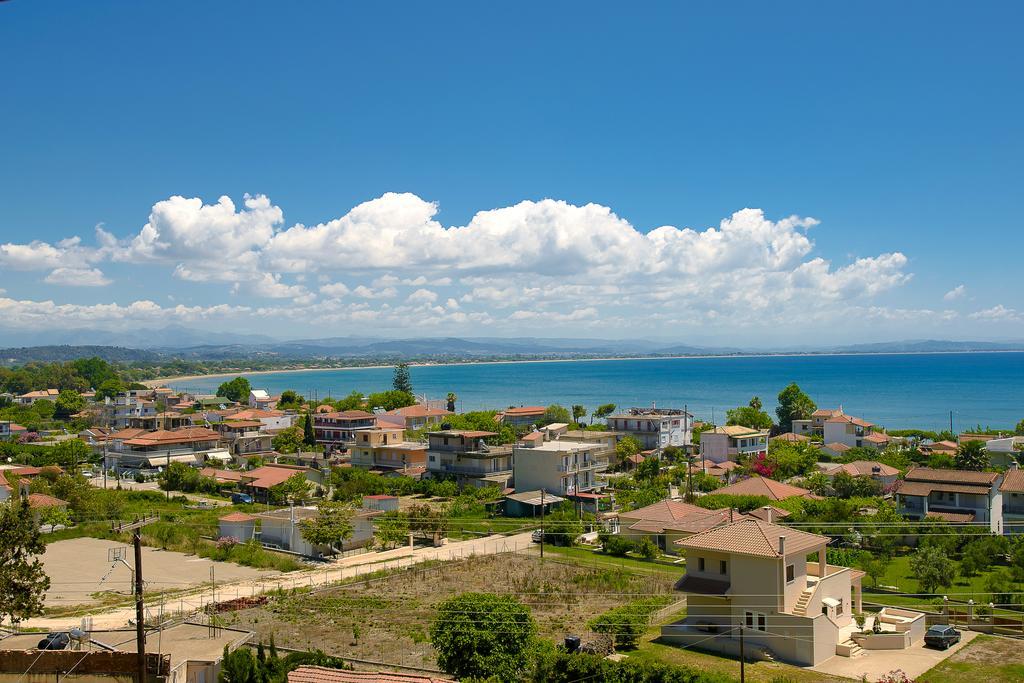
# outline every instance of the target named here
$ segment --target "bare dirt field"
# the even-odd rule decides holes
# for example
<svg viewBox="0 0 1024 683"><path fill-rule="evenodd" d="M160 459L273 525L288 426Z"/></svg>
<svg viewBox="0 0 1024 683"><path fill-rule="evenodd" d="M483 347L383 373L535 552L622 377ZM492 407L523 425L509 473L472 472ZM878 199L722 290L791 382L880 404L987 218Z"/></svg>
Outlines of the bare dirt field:
<svg viewBox="0 0 1024 683"><path fill-rule="evenodd" d="M131 568L121 563L111 563L108 553L109 548L122 548L128 565L134 567L134 558L131 546L112 541L89 538L78 538L59 541L49 544L43 557L44 567L52 582L44 603L49 608L79 605L95 605L113 601L131 593ZM209 582L211 578L211 567L215 567L215 578L218 583L275 575L277 572L257 570L231 563L217 562L181 553L143 547L143 573L147 593L155 594L192 588Z"/></svg>
<svg viewBox="0 0 1024 683"><path fill-rule="evenodd" d="M585 634L587 620L609 609L646 594L672 594L673 575L636 575L618 568L581 567L568 562L522 554L506 554L468 559L423 569L408 570L376 580L274 598L265 606L222 615L227 625L255 630L258 639L268 643L272 633L278 646L303 649L321 649L329 654L415 666L435 666L435 657L427 635L439 601L469 591L510 594L529 606L543 636L559 639L570 634Z"/></svg>

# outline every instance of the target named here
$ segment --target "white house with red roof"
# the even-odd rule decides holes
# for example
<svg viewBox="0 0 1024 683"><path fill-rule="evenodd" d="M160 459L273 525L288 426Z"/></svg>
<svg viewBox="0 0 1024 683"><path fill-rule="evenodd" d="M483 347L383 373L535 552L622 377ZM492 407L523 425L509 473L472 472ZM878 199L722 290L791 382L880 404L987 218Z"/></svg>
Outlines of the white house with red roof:
<svg viewBox="0 0 1024 683"><path fill-rule="evenodd" d="M878 442L866 438L875 431L875 425L863 419L848 415L840 414L827 419L823 422L823 440L825 444L840 443L850 447L859 447L866 446L878 448Z"/></svg>

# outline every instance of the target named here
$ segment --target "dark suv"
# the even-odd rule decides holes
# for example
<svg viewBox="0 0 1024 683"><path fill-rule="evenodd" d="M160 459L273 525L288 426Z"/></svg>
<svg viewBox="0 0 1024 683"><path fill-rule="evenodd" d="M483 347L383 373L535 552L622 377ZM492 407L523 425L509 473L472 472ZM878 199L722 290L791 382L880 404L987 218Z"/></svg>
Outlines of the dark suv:
<svg viewBox="0 0 1024 683"><path fill-rule="evenodd" d="M961 633L950 625L934 625L927 630L924 639L926 645L944 650L957 643L961 640Z"/></svg>

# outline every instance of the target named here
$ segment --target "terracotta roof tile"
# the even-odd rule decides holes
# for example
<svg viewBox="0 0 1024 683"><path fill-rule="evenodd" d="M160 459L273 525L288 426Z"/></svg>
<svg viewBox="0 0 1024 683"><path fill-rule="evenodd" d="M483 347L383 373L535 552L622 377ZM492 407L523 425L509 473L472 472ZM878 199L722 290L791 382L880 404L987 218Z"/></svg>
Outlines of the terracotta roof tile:
<svg viewBox="0 0 1024 683"><path fill-rule="evenodd" d="M1006 472L1005 477L999 489L1002 492L1007 492L1024 493L1024 470L1020 469L1011 469Z"/></svg>
<svg viewBox="0 0 1024 683"><path fill-rule="evenodd" d="M791 432L787 432L771 438L770 441L795 442L805 442L809 441L809 437Z"/></svg>
<svg viewBox="0 0 1024 683"><path fill-rule="evenodd" d="M785 537L785 554L790 555L811 552L830 542L828 537L810 533L753 519L748 519L731 524L711 529L677 541L676 544L686 549L714 551L768 558L779 558L779 537Z"/></svg>
<svg viewBox="0 0 1024 683"><path fill-rule="evenodd" d="M907 481L918 481L937 482L958 483L980 485L991 485L1000 476L995 472L980 472L951 469L934 469L926 467L913 467L906 475Z"/></svg>
<svg viewBox="0 0 1024 683"><path fill-rule="evenodd" d="M948 522L959 523L973 522L975 519L975 513L966 511L964 512L951 512L930 510L925 518L940 519Z"/></svg>
<svg viewBox="0 0 1024 683"><path fill-rule="evenodd" d="M899 470L893 467L874 461L857 460L842 465L840 469L853 476L870 476L874 475L885 476L894 476L899 474ZM875 467L879 468L877 472L873 471Z"/></svg>
<svg viewBox="0 0 1024 683"><path fill-rule="evenodd" d="M782 500L793 497L817 498L811 492L805 489L755 475L749 478L716 490L715 494L764 496L773 500Z"/></svg>
<svg viewBox="0 0 1024 683"><path fill-rule="evenodd" d="M288 683L455 683L451 679L436 677L424 674L381 672L373 672L351 671L315 666L301 666L288 673Z"/></svg>
<svg viewBox="0 0 1024 683"><path fill-rule="evenodd" d="M233 512L219 518L219 521L224 522L237 522L252 521L256 519L255 516L242 512Z"/></svg>
<svg viewBox="0 0 1024 683"><path fill-rule="evenodd" d="M957 493L987 495L991 487L984 485L977 485L961 484L941 482L925 482L904 480L896 490L897 494L912 496L926 496L934 491L938 491L950 493Z"/></svg>

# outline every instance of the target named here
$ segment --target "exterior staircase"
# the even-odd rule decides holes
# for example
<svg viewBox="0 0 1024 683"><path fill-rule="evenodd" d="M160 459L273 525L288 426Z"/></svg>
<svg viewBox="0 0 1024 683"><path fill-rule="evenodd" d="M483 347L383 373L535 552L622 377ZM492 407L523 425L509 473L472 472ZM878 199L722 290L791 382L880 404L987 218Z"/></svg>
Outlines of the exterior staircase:
<svg viewBox="0 0 1024 683"><path fill-rule="evenodd" d="M838 643L836 647L836 655L847 657L853 658L866 652L855 642L851 639L848 639L844 642Z"/></svg>
<svg viewBox="0 0 1024 683"><path fill-rule="evenodd" d="M814 587L812 586L803 591L793 609L793 614L797 616L806 616L806 609L809 602L814 591Z"/></svg>

